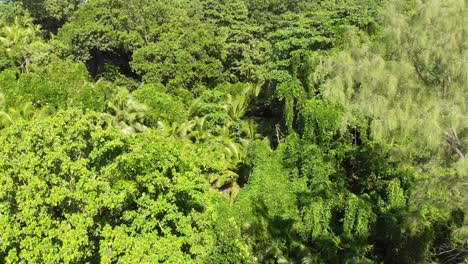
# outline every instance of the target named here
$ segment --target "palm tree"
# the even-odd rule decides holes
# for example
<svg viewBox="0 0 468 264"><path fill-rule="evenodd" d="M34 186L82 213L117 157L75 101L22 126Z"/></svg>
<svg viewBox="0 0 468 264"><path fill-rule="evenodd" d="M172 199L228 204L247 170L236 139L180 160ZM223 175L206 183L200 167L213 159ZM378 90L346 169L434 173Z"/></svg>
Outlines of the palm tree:
<svg viewBox="0 0 468 264"><path fill-rule="evenodd" d="M34 25L31 17L15 17L14 22L8 25L4 22L0 22L0 43L5 49L7 53L7 56L14 60L18 60L19 65L21 65L23 72L30 72L30 65L31 61L30 54L27 54L28 46L39 41L38 32L40 32L40 26Z"/></svg>
<svg viewBox="0 0 468 264"><path fill-rule="evenodd" d="M38 110L34 108L33 104L31 102L27 102L15 108L12 107L5 111L0 111L0 127L5 128L15 124L23 120L41 120L45 118L50 115L52 111L50 107L46 106Z"/></svg>
<svg viewBox="0 0 468 264"><path fill-rule="evenodd" d="M260 135L257 132L258 125L257 124L254 119L249 119L248 121L244 121L240 124L242 124L242 129L246 136L247 137L243 140L249 140L247 141L258 139L260 139Z"/></svg>
<svg viewBox="0 0 468 264"><path fill-rule="evenodd" d="M237 121L243 118L247 111L248 107L252 100L256 98L260 94L263 83L257 84L247 83L243 91L239 94L235 96L229 95L227 97L226 103L224 106L232 120Z"/></svg>
<svg viewBox="0 0 468 264"><path fill-rule="evenodd" d="M5 106L5 98L3 93L1 91L0 94L0 109L3 109Z"/></svg>
<svg viewBox="0 0 468 264"><path fill-rule="evenodd" d="M225 162L229 164L224 174L215 177L209 180L213 188L220 191L230 196L230 204L233 204L235 198L241 189L238 183L239 175L236 171L245 158L248 144L251 140L258 139L259 135L256 133L257 125L253 119L244 120L244 117L252 100L257 97L260 93L263 83L257 84L247 83L242 92L236 95L228 95L222 108L226 111L231 120L223 127L218 135L213 135L207 126L207 116L200 116L202 112L203 102L201 98L195 99L189 108L189 115L193 119L180 123L174 122L170 124L160 121L158 123L158 130L165 136L182 138L184 137L189 139L196 143L204 143L222 151ZM231 130L235 127L237 127L240 122L242 133L246 138L235 139L231 138Z"/></svg>
<svg viewBox="0 0 468 264"><path fill-rule="evenodd" d="M12 117L8 113L4 111L0 111L0 128L4 128L13 125L15 122Z"/></svg>
<svg viewBox="0 0 468 264"><path fill-rule="evenodd" d="M2 25L0 32L0 41L7 49L11 49L14 45L24 45L28 44L32 42L36 36L36 34L40 29L40 27L33 24L31 19L26 17L15 17L13 25Z"/></svg>
<svg viewBox="0 0 468 264"><path fill-rule="evenodd" d="M228 113L232 120L237 121L241 119L245 114L247 110L248 104L248 98L243 94L240 95L234 98L230 95L227 96L227 100L225 105L224 106L224 107Z"/></svg>
<svg viewBox="0 0 468 264"><path fill-rule="evenodd" d="M259 82L261 83L247 83L244 93L248 97L254 99L252 98L257 98L261 92L264 82Z"/></svg>
<svg viewBox="0 0 468 264"><path fill-rule="evenodd" d="M128 91L123 89L119 89L113 96L109 101L107 106L106 113L103 114L103 117L109 125L113 126L121 130L126 134L130 134L136 132L142 132L148 128L143 124L145 112L148 108L146 106L138 102L132 97L129 95Z"/></svg>
<svg viewBox="0 0 468 264"><path fill-rule="evenodd" d="M197 143L206 142L210 141L212 137L212 135L206 126L206 116L202 116L204 117L195 117L191 122L192 126L191 126L189 131L188 136Z"/></svg>
<svg viewBox="0 0 468 264"><path fill-rule="evenodd" d="M200 98L196 98L191 104L188 110L189 115L190 117L195 116L197 115L199 111L202 104L202 100Z"/></svg>

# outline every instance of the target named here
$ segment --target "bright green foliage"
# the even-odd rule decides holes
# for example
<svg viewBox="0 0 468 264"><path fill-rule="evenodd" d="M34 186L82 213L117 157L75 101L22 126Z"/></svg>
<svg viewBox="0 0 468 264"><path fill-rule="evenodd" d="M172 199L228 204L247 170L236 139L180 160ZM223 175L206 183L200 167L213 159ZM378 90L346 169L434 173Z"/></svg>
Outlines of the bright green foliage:
<svg viewBox="0 0 468 264"><path fill-rule="evenodd" d="M209 33L213 30L207 29L195 29L187 29L191 33L179 41L180 32L171 32L171 35L162 35L161 40L154 44L149 45L136 51L133 57L132 67L138 73L144 75L145 81L165 84L171 87L183 86L184 87L191 87L201 84L216 84L222 78L223 72L223 68L220 59L221 54L216 54L220 48L218 47L218 41Z"/></svg>
<svg viewBox="0 0 468 264"><path fill-rule="evenodd" d="M223 64L225 69L229 75L227 76L232 82L241 81L257 81L265 77L265 64L268 60L268 56L267 52L271 49L271 44L266 40L261 37L264 33L264 27L250 21L251 13L246 2L242 0L226 1L202 0L204 16L212 23L216 26L216 35L224 41L225 55Z"/></svg>
<svg viewBox="0 0 468 264"><path fill-rule="evenodd" d="M215 235L211 230L213 213L206 178L223 170L223 163L208 162L216 159L210 152L173 139L163 139L150 133L129 137L113 129L102 129L103 123L95 114L82 115L73 110L39 122L25 123L8 129L0 138L2 144L0 170L2 175L0 203L2 214L0 218L1 240L0 255L7 263L20 261L31 262L121 262L126 263L154 261L158 262L183 260L189 262L215 257L208 249L214 249Z"/></svg>
<svg viewBox="0 0 468 264"><path fill-rule="evenodd" d="M244 232L248 235L248 240L252 247L259 261L262 262L277 258L282 256L282 251L288 249L287 244L290 239L292 229L292 225L298 218L298 212L295 206L294 188L288 182L287 173L282 169L277 156L268 147L264 142L257 142L251 148L255 157L250 157L254 163L271 165L269 166L257 166L250 177L249 184L240 194L234 207L239 218L243 225Z"/></svg>
<svg viewBox="0 0 468 264"><path fill-rule="evenodd" d="M420 263L465 263L468 259L468 164L467 15L467 0L389 0L326 0L320 1L298 0L0 0L0 203L0 263Z"/></svg>
<svg viewBox="0 0 468 264"><path fill-rule="evenodd" d="M40 27L33 24L32 18L20 8L16 6L11 6L0 3L0 70L15 66L20 67L23 72L30 72L36 65L40 65L46 63L50 48L48 44L43 41L40 37Z"/></svg>
<svg viewBox="0 0 468 264"><path fill-rule="evenodd" d="M379 244L372 245L367 242L378 239L379 235L373 232L377 226L386 232L392 228L404 228L403 222L397 223L398 227L376 221L390 212L404 213L412 177L411 173L391 162L385 146L375 145L360 134L366 130L340 131L340 121L343 113L338 109L333 110L333 106L323 101L312 100L306 102L301 121L306 128L301 135L294 134L288 137L276 152L272 152L266 145L259 143L252 145L247 160L252 163L254 169L249 178L249 184L239 195L234 209L246 225L244 227L254 251L261 260L267 262L284 260L293 261L319 261L334 262L353 259L364 261L385 259L386 255L376 255L381 249ZM346 255L340 255L340 249L345 249ZM382 201L381 207L377 206L377 201Z"/></svg>
<svg viewBox="0 0 468 264"><path fill-rule="evenodd" d="M143 76L146 81L166 84L175 89L179 86L192 87L200 84L213 85L223 77L224 68L221 60L224 53L221 38L213 36L214 28L202 22L192 14L192 10L184 8L187 3L183 1L178 1L170 8L161 1L117 1L101 0L87 2L79 8L72 23L67 24L59 31L59 39L65 43L69 53L73 54L83 61L92 61L93 65L91 71L95 74L104 71L104 63L108 62L118 65L122 71L131 72L129 64L130 59L132 68L136 73Z"/></svg>
<svg viewBox="0 0 468 264"><path fill-rule="evenodd" d="M107 101L106 112L102 114L102 118L106 121L107 125L112 126L121 130L126 134L130 134L134 132L141 132L145 131L147 127L144 124L144 118L147 107L134 99L126 89L121 88L117 88L114 92L115 92Z"/></svg>
<svg viewBox="0 0 468 264"><path fill-rule="evenodd" d="M102 1L90 1L80 7L75 14L75 18L72 23L67 23L60 31L58 35L59 40L66 45L70 52L78 58L84 61L88 60L93 56L98 56L99 53L117 51L120 47L124 52L132 47L141 43L142 39L136 34L130 34L125 31L128 25L121 19L124 14L123 1Z"/></svg>
<svg viewBox="0 0 468 264"><path fill-rule="evenodd" d="M307 1L291 1L287 4L274 1L251 1L252 13L257 14L253 18L265 24L265 38L272 47L264 53L269 59L265 66L269 72L262 78L267 80L267 84L275 95L275 101L267 103L271 109L281 109L275 114L282 115L282 120L278 123L288 132L292 132L294 126L296 113L301 109L303 101L316 94L316 87L309 75L313 73L317 65L316 60L323 54L327 54L334 48L339 45L340 36L345 26L352 25L372 35L377 31L376 14L378 6L375 1L348 1L344 3L329 1L318 3L311 3Z"/></svg>
<svg viewBox="0 0 468 264"><path fill-rule="evenodd" d="M224 69L222 63L223 54L222 39L213 36L214 28L202 24L195 18L190 19L182 14L177 14L181 16L171 23L165 25L171 27L169 32L165 32L165 28L162 28L155 41L147 46L135 51L131 65L136 72L143 75L145 81L165 84L172 88L176 88L181 86L189 88L198 85L214 85L218 83L223 76Z"/></svg>
<svg viewBox="0 0 468 264"><path fill-rule="evenodd" d="M187 119L188 115L188 112L184 104L172 96L164 92L165 90L164 86L150 85L144 85L133 92L133 96L139 101L146 104L149 108L145 114L146 123L150 126L156 127L159 121L164 121L172 123L178 121Z"/></svg>
<svg viewBox="0 0 468 264"><path fill-rule="evenodd" d="M84 2L84 0L12 0L12 2L20 3L26 9L27 9L34 19L42 25L46 29L52 32L57 32L58 27L62 26L65 22L69 20L71 16L81 2Z"/></svg>
<svg viewBox="0 0 468 264"><path fill-rule="evenodd" d="M1 84L2 90L5 96L5 107L9 108L29 102L36 108L49 107L56 109L61 109L69 107L79 107L85 109L104 111L106 97L110 92L110 86L104 82L99 82L95 84L88 82L89 76L85 67L82 63L77 63L70 61L62 61L57 58L52 58L51 63L46 67L40 68L33 72L21 74L17 81L14 72L8 71L1 73Z"/></svg>

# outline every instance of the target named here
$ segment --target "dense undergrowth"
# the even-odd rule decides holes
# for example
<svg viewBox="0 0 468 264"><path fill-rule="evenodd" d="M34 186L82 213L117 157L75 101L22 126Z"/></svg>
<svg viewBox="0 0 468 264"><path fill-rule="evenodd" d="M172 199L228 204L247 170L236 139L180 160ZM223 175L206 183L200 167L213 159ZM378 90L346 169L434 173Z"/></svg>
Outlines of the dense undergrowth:
<svg viewBox="0 0 468 264"><path fill-rule="evenodd" d="M18 0L0 2L0 262L11 263L467 263L468 259L468 123L468 3L464 0L389 0L314 1L308 0Z"/></svg>

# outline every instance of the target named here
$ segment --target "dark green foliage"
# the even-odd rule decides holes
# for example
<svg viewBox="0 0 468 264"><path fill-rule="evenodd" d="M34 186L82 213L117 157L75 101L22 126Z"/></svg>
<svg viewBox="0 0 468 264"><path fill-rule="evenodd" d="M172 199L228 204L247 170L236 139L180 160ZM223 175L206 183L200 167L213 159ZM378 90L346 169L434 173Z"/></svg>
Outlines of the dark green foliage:
<svg viewBox="0 0 468 264"><path fill-rule="evenodd" d="M77 8L80 3L84 2L84 0L12 0L12 2L20 3L26 9L27 9L37 22L41 24L44 28L51 32L56 33L58 28L62 26L66 22L70 19L73 13Z"/></svg>
<svg viewBox="0 0 468 264"><path fill-rule="evenodd" d="M215 85L221 80L223 73L220 50L219 43L211 34L212 29L202 29L193 28L187 29L189 33L179 40L182 32L171 32L171 35L161 35L161 39L157 43L149 45L143 48L136 50L133 56L132 66L135 71L144 76L144 80L148 82L161 83L172 88L183 87L192 87L201 84L206 84Z"/></svg>

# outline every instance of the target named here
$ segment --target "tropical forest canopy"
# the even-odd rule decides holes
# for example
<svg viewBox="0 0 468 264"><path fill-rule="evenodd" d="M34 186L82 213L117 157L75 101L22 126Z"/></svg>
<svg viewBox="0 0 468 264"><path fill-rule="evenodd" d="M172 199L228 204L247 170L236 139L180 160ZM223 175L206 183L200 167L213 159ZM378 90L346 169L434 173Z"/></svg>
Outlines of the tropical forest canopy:
<svg viewBox="0 0 468 264"><path fill-rule="evenodd" d="M468 263L468 4L467 0L38 0L9 0L0 2L0 263Z"/></svg>

